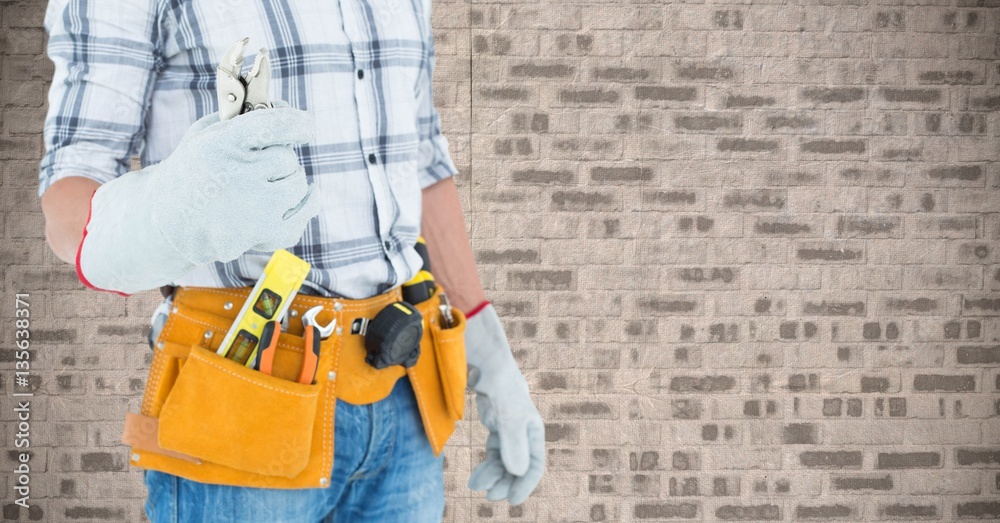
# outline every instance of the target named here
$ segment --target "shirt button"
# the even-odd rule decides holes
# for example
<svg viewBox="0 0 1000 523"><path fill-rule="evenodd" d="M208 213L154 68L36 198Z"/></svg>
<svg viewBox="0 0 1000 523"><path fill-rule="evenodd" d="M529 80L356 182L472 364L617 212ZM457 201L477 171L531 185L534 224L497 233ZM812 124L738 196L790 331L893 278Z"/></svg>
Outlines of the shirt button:
<svg viewBox="0 0 1000 523"><path fill-rule="evenodd" d="M392 249L392 244L389 240L385 240L387 241L384 241L384 246L387 251L391 251Z"/></svg>
<svg viewBox="0 0 1000 523"><path fill-rule="evenodd" d="M376 158L375 154L369 154L368 156L368 160L370 164L375 164L376 162Z"/></svg>
<svg viewBox="0 0 1000 523"><path fill-rule="evenodd" d="M364 78L364 72L362 69L358 69L357 72L357 78L360 80Z"/></svg>

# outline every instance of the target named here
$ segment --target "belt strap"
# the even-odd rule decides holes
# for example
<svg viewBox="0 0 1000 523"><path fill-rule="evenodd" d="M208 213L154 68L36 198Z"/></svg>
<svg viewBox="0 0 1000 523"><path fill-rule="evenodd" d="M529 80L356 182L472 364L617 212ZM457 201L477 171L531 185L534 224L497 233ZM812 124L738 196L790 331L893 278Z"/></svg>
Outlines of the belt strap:
<svg viewBox="0 0 1000 523"><path fill-rule="evenodd" d="M161 448L158 443L159 424L157 418L127 412L122 437L122 443L129 445L134 449L154 453L187 461L197 464L201 464L203 460L180 453Z"/></svg>

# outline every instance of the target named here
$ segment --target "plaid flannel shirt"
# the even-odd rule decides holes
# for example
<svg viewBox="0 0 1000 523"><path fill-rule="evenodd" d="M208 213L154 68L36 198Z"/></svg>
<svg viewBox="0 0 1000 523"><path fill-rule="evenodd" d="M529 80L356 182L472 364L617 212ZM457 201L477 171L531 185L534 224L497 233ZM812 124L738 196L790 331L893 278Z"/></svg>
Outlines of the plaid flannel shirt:
<svg viewBox="0 0 1000 523"><path fill-rule="evenodd" d="M248 65L259 47L268 47L272 66L271 97L312 113L317 121L317 139L296 149L323 206L320 215L309 224L300 242L290 250L313 265L302 292L359 299L383 292L410 279L421 266L413 246L420 231L421 189L456 173L432 98L433 40L430 24L430 0L343 0L330 2L277 0L150 0L131 2L102 2L95 0L51 0L44 20L49 35L48 54L55 66L44 133L46 151L40 166L39 195L59 179L79 175L104 183L129 171L131 156L138 154L145 167L167 158L192 122L217 109L216 72L220 56L234 42L249 35ZM253 285L271 254L251 251L234 261L199 267L174 283L181 285L224 287Z"/></svg>

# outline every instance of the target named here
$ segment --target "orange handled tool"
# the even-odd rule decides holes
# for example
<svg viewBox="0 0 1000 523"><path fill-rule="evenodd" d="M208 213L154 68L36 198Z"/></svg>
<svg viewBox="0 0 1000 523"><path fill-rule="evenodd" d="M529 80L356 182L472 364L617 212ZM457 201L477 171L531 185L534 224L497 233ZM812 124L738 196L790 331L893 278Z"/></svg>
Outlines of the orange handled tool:
<svg viewBox="0 0 1000 523"><path fill-rule="evenodd" d="M277 347L280 331L280 324L273 320L267 322L264 327L261 337L259 350L257 352L257 360L253 366L259 371L269 375L272 373L273 359Z"/></svg>
<svg viewBox="0 0 1000 523"><path fill-rule="evenodd" d="M305 345L303 355L303 362L297 382L307 384L312 384L316 373L320 351L320 344L321 338L319 328L314 325L305 325Z"/></svg>
<svg viewBox="0 0 1000 523"><path fill-rule="evenodd" d="M336 319L332 320L325 327L317 323L317 315L323 311L323 306L316 306L302 314L302 322L304 330L305 344L303 356L303 362L298 380L298 383L311 384L314 380L317 369L320 352L320 342L331 335L335 331Z"/></svg>

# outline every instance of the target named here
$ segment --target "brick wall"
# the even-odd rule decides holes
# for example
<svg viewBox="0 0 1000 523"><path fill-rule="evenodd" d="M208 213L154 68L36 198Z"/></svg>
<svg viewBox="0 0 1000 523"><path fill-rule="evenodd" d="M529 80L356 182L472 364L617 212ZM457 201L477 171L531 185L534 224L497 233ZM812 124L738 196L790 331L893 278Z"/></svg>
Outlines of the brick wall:
<svg viewBox="0 0 1000 523"><path fill-rule="evenodd" d="M488 503L464 488L468 473L480 459L485 433L476 421L462 424L447 455L448 521L889 520L1000 518L1000 24L997 0L823 0L798 3L569 3L550 0L544 3L435 3L438 64L435 95L460 173L460 187L482 275L547 421L548 472L536 495L522 507ZM32 292L35 352L34 511L20 513L8 502L12 477L4 475L3 519L139 521L145 488L117 442L124 412L137 409L149 356L142 339L155 294L123 299L85 291L43 245L43 224L34 195L50 63L43 57L42 2L1 2L0 77L2 186L3 347L0 351L0 386L9 395L13 353L8 344L14 291ZM12 411L0 410L0 446L12 448ZM12 453L3 453L0 466L13 469Z"/></svg>

